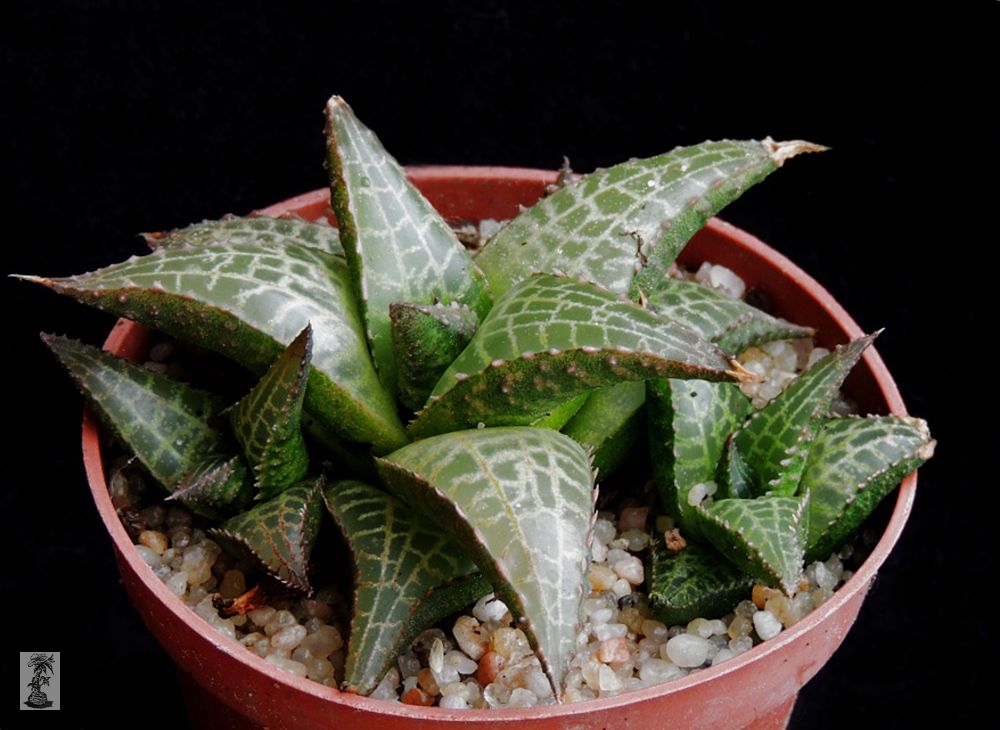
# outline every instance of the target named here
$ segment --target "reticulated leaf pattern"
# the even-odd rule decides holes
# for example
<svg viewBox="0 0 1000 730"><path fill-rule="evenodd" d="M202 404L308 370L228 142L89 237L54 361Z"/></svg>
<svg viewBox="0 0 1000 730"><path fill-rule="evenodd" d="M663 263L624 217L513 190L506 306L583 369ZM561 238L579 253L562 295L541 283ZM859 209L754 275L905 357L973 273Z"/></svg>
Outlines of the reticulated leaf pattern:
<svg viewBox="0 0 1000 730"><path fill-rule="evenodd" d="M299 219L258 216L239 217L231 216L220 220L206 221L170 231L144 234L146 242L152 249L183 248L216 245L248 244L259 246L283 247L290 244L319 249L343 259L344 255L337 229L328 224L311 222Z"/></svg>
<svg viewBox="0 0 1000 730"><path fill-rule="evenodd" d="M588 560L587 547L595 494L590 464L582 447L567 436L546 428L487 428L444 434L413 443L378 461L381 477L411 504L428 510L457 537L521 623L557 692L574 647Z"/></svg>

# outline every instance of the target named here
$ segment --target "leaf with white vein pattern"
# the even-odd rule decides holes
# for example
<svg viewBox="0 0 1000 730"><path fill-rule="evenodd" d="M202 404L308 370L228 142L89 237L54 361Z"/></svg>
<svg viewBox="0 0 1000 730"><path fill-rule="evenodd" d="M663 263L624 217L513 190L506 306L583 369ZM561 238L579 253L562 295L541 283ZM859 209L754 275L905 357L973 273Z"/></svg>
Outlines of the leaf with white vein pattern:
<svg viewBox="0 0 1000 730"><path fill-rule="evenodd" d="M661 318L618 295L591 284L553 275L534 275L506 293L482 323L470 343L439 380L426 405L409 427L416 438L483 423L487 425L527 425L545 412L583 392L629 380L641 380L658 377L697 377L712 380L733 378L729 362L722 352L686 328Z"/></svg>
<svg viewBox="0 0 1000 730"><path fill-rule="evenodd" d="M711 216L793 156L826 148L800 141L776 143L769 138L763 141L710 141L641 160L633 160L595 172L558 190L512 220L485 245L475 259L489 280L496 298L530 274L563 272L639 299L638 292L654 290L681 249Z"/></svg>
<svg viewBox="0 0 1000 730"><path fill-rule="evenodd" d="M314 330L312 363L304 407L322 424L347 440L370 443L382 454L408 442L394 403L380 384L371 362L353 294L349 273L342 259L322 250L290 242L281 247L244 243L158 250L97 271L66 278L23 277L111 313L134 320L229 357L257 373L263 373L308 323Z"/></svg>
<svg viewBox="0 0 1000 730"><path fill-rule="evenodd" d="M805 561L824 559L841 545L901 479L933 455L935 444L924 421L916 418L891 416L871 417L864 418L824 419L810 451L802 477L801 490L809 495L809 528Z"/></svg>
<svg viewBox="0 0 1000 730"><path fill-rule="evenodd" d="M416 442L377 461L382 480L410 503L428 511L462 544L512 612L535 648L554 688L559 689L575 645L581 599L585 589L589 531L592 523L595 492L590 464L583 448L567 436L549 429L527 428L488 428L450 433Z"/></svg>
<svg viewBox="0 0 1000 730"><path fill-rule="evenodd" d="M348 654L343 685L346 690L366 695L375 687L398 657L419 633L443 618L468 606L490 591L489 583L476 572L473 563L440 525L375 487L355 481L333 483L323 491L326 505L345 537L353 555L356 579Z"/></svg>
<svg viewBox="0 0 1000 730"><path fill-rule="evenodd" d="M265 216L251 216L243 217L229 216L220 220L206 221L170 231L142 234L151 249L184 248L213 245L227 245L242 243L264 246L282 247L291 244L306 246L326 251L342 259L344 255L337 229L327 224L316 223L294 218L273 218Z"/></svg>
<svg viewBox="0 0 1000 730"><path fill-rule="evenodd" d="M365 318L367 335L379 376L389 393L395 393L397 376L391 336L390 305L395 302L418 304L465 304L482 317L488 311L490 300L485 278L445 221L405 176L404 170L385 150L375 135L357 119L348 105L339 96L333 96L326 106L327 159L331 185L331 202L339 223L340 234Z"/></svg>
<svg viewBox="0 0 1000 730"><path fill-rule="evenodd" d="M706 339L716 344L727 353L738 354L750 346L774 340L809 337L815 333L813 329L797 325L772 316L744 302L697 283L665 276L656 290L647 293L649 308L661 315L680 323L696 332Z"/></svg>

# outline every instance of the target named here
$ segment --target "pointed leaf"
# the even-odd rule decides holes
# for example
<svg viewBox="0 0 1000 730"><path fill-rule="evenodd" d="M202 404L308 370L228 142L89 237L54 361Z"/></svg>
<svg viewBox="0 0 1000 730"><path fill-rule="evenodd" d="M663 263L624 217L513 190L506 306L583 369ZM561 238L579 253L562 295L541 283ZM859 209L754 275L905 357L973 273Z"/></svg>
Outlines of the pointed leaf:
<svg viewBox="0 0 1000 730"><path fill-rule="evenodd" d="M429 304L458 302L472 307L481 317L490 308L485 278L442 217L406 178L404 171L384 149L374 134L355 117L350 107L336 95L327 103L327 155L331 186L331 202L339 222L340 232L367 326L367 334L379 376L390 393L396 388L396 367L393 353L389 306L394 302Z"/></svg>
<svg viewBox="0 0 1000 730"><path fill-rule="evenodd" d="M716 499L739 498L748 499L754 497L754 484L753 473L740 452L736 447L735 438L737 432L733 432L727 437L721 461L718 466L716 483L717 487Z"/></svg>
<svg viewBox="0 0 1000 730"><path fill-rule="evenodd" d="M349 440L373 444L377 450L388 451L408 441L393 403L378 381L368 353L346 266L337 257L318 249L291 243L279 248L242 243L221 246L165 249L93 272L62 279L27 278L103 310L147 324L186 341L226 355L259 374L264 372L308 323L314 327L313 357L304 407L327 427Z"/></svg>
<svg viewBox="0 0 1000 730"><path fill-rule="evenodd" d="M465 307L395 303L390 304L393 350L397 368L398 399L411 410L416 410L423 406L436 383L450 364L467 346L478 325L478 318L473 311Z"/></svg>
<svg viewBox="0 0 1000 730"><path fill-rule="evenodd" d="M807 561L824 559L840 546L902 478L932 456L935 444L924 421L909 417L879 417L831 419L824 421L814 441L802 478L802 490L809 495L809 527L806 555Z"/></svg>
<svg viewBox="0 0 1000 730"><path fill-rule="evenodd" d="M593 449L593 466L597 469L599 478L603 480L615 470L629 453L642 432L641 410L646 398L646 385L640 381L628 381L593 391L581 409L567 422L562 431L586 448Z"/></svg>
<svg viewBox="0 0 1000 730"><path fill-rule="evenodd" d="M650 447L654 473L664 505L680 525L685 535L696 539L701 536L697 506L689 503L689 495L696 485L714 482L718 463L723 456L729 434L737 428L752 410L750 402L735 385L727 383L712 383L701 380L668 379L647 381Z"/></svg>
<svg viewBox="0 0 1000 730"><path fill-rule="evenodd" d="M186 248L215 245L247 244L280 248L290 244L320 249L343 259L344 255L337 229L327 224L315 223L299 219L259 216L239 217L232 216L214 221L206 221L170 231L142 234L151 249Z"/></svg>
<svg viewBox="0 0 1000 730"><path fill-rule="evenodd" d="M454 361L436 385L428 403L409 427L415 438L474 425L522 425L579 393L627 380L641 380L657 377L684 376L717 380L733 377L728 360L720 351L691 332L599 287L563 277L537 274L509 291L481 324L467 349Z"/></svg>
<svg viewBox="0 0 1000 730"><path fill-rule="evenodd" d="M578 395L565 402L554 407L531 422L530 426L560 430L583 407L590 397L590 391Z"/></svg>
<svg viewBox="0 0 1000 730"><path fill-rule="evenodd" d="M857 339L844 346L839 346L796 379L780 394L752 416L735 436L735 443L753 476L755 496L770 492L787 496L796 493L804 464L809 442L814 434L813 419L824 415L846 376L865 350L877 335L876 333Z"/></svg>
<svg viewBox="0 0 1000 730"><path fill-rule="evenodd" d="M384 492L361 482L346 481L333 484L323 491L326 504L349 544L353 556L356 577L352 619L344 685L348 691L367 694L375 687L398 657L420 632L447 616L468 606L490 591L489 583L479 574L471 575L476 567L441 526Z"/></svg>
<svg viewBox="0 0 1000 730"><path fill-rule="evenodd" d="M775 143L770 141L724 141L682 147L649 159L629 161L589 175L558 190L518 216L495 235L475 258L488 278L496 298L532 273L563 273L600 284L618 293L630 293L637 299L637 288L652 292L686 242L714 214L783 163L791 155L822 148L802 142Z"/></svg>
<svg viewBox="0 0 1000 730"><path fill-rule="evenodd" d="M222 433L208 425L208 419L221 410L221 405L215 396L170 379L95 348L67 338L44 334L42 338L63 364L91 407L119 439L128 446L154 479L171 492L177 489L180 481L206 456L225 452L228 445Z"/></svg>
<svg viewBox="0 0 1000 730"><path fill-rule="evenodd" d="M210 531L213 535L240 547L248 553L278 580L295 589L307 594L312 592L308 576L308 562L322 514L321 490L324 482L321 478L291 487L277 496L250 509L228 520L219 527Z"/></svg>
<svg viewBox="0 0 1000 730"><path fill-rule="evenodd" d="M700 506L702 533L724 556L751 575L792 595L803 571L804 546L808 528L807 497L762 496L755 499L725 499Z"/></svg>
<svg viewBox="0 0 1000 730"><path fill-rule="evenodd" d="M311 358L312 330L308 325L292 342L248 395L239 401L229 413L233 430L255 472L255 484L262 499L269 499L303 478L308 470L308 457L301 427L301 413Z"/></svg>
<svg viewBox="0 0 1000 730"><path fill-rule="evenodd" d="M662 538L657 536L653 542L651 553L647 563L646 578L650 609L656 618L669 625L686 623L698 617L721 616L730 611L739 600L747 596L753 584L753 579L720 556L713 549L690 543L678 553L667 549Z"/></svg>
<svg viewBox="0 0 1000 730"><path fill-rule="evenodd" d="M815 333L812 328L800 326L772 316L740 300L731 298L722 293L697 283L665 276L654 291L648 292L648 306L657 313L682 324L718 346L728 354L738 354L750 346L780 339L810 337Z"/></svg>
<svg viewBox="0 0 1000 730"><path fill-rule="evenodd" d="M224 514L241 510L248 506L252 500L252 482L245 461L238 455L220 456L207 456L179 481L176 489L168 499L180 501L198 514L217 520Z"/></svg>
<svg viewBox="0 0 1000 730"><path fill-rule="evenodd" d="M537 652L554 688L559 688L574 648L588 559L587 543L592 519L595 493L590 465L582 447L564 435L546 428L488 428L447 434L416 442L378 461L381 478L412 505L421 505L454 534L517 618Z"/></svg>

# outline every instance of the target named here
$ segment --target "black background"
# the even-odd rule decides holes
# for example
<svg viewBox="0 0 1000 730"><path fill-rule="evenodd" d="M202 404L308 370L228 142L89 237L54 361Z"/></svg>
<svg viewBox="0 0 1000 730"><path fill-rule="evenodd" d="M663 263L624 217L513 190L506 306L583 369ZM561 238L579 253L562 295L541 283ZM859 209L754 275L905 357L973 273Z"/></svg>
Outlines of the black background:
<svg viewBox="0 0 1000 730"><path fill-rule="evenodd" d="M564 3L528 5L496 2L275 4L244 2L229 11L206 3L12 2L0 9L0 188L3 271L61 275L90 270L144 250L135 234L250 210L323 185L321 109L330 93L342 94L401 162L495 164L555 168L566 154L578 172L709 138L803 138L831 145L834 151L797 160L725 211L725 217L787 253L829 289L867 330L887 328L877 344L914 414L927 418L939 443L938 456L923 469L915 514L842 648L801 694L792 728L826 728L849 722L897 728L944 720L961 726L990 695L988 679L977 663L998 648L986 591L996 581L991 464L1000 444L986 412L995 407L995 271L988 259L999 242L993 224L998 163L995 112L986 109L997 88L1000 3L952 3L879 10L839 3L814 3L808 11L756 3ZM185 724L170 663L141 625L118 582L110 548L87 494L79 456L79 398L37 339L38 330L64 332L98 344L112 320L25 283L4 280L5 403L11 440L4 440L5 478L0 493L6 550L2 589L8 650L0 661L13 672L14 650L61 650L64 710L50 723L99 728L114 715L153 727ZM3 726L32 727L23 712Z"/></svg>

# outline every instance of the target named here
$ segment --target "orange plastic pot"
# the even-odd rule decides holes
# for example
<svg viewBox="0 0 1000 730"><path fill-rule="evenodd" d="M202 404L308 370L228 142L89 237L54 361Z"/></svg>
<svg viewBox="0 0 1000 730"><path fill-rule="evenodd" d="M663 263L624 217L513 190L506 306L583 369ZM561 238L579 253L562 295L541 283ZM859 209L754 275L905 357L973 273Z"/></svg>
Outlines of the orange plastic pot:
<svg viewBox="0 0 1000 730"><path fill-rule="evenodd" d="M558 706L522 709L463 711L413 707L345 694L280 670L209 627L164 586L137 554L110 501L96 422L86 413L83 425L84 460L95 503L112 538L123 581L143 620L177 665L193 726L208 728L336 728L340 730L399 730L439 727L588 729L633 728L784 728L800 688L825 664L851 627L874 577L899 537L915 498L916 475L907 476L897 494L895 507L878 544L866 562L831 599L792 628L732 660L676 681L609 698ZM728 266L743 277L749 287L766 291L777 315L817 328L819 343L828 347L861 335L862 331L836 301L810 276L756 238L716 218L686 247L681 261L690 264L706 260ZM410 169L410 178L449 220L505 219L536 200L556 175L548 171L483 167L430 167ZM905 414L904 404L879 355L870 348L844 387L865 412ZM120 319L107 339L106 349L135 359L148 350L149 332L132 322ZM311 220L328 213L329 193L321 189L269 207L262 214L294 213Z"/></svg>

